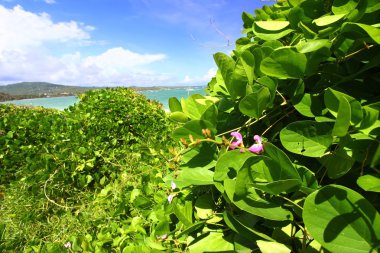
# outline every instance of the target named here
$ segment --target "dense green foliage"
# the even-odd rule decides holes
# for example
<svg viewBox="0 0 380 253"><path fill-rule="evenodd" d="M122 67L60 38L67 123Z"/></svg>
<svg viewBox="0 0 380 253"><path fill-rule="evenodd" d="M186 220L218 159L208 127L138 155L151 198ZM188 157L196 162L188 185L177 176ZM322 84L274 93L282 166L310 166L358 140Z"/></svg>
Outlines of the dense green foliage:
<svg viewBox="0 0 380 253"><path fill-rule="evenodd" d="M79 104L64 112L1 105L0 134L1 197L0 208L0 252L24 251L29 252L261 252L378 252L380 245L380 170L379 121L380 95L380 31L379 26L380 4L375 0L287 0L255 10L254 15L243 13L245 37L238 39L231 56L218 52L213 56L219 69L207 88L208 96L194 95L186 99L170 98L171 120L178 123L174 131L158 104L148 102L140 95L125 89L95 91L84 94ZM176 147L169 135L183 144Z"/></svg>
<svg viewBox="0 0 380 253"><path fill-rule="evenodd" d="M112 249L118 253L126 246L141 241L156 223L148 222L150 213L143 210L166 202L165 188L161 187L163 176L166 172L166 162L169 153L168 149L173 143L170 137L172 127L159 103L148 100L131 89L113 89L90 91L81 96L81 102L63 112L52 110L4 105L0 105L0 174L1 191L0 206L0 252L67 252L64 243L71 242L73 251L108 252Z"/></svg>
<svg viewBox="0 0 380 253"><path fill-rule="evenodd" d="M175 171L165 179L168 183L172 181L177 185L171 205L178 221L168 240L180 240L189 252L223 252L227 251L246 252L378 252L380 248L380 187L380 149L379 142L380 122L379 118L380 100L380 4L375 0L344 0L326 1L304 0L289 0L255 10L255 15L243 13L245 37L238 39L231 56L216 52L214 59L219 69L216 76L208 85L208 96L194 95L180 101L174 98L170 99L171 117L183 125L174 131L174 137L183 143L183 150L177 152L174 165Z"/></svg>

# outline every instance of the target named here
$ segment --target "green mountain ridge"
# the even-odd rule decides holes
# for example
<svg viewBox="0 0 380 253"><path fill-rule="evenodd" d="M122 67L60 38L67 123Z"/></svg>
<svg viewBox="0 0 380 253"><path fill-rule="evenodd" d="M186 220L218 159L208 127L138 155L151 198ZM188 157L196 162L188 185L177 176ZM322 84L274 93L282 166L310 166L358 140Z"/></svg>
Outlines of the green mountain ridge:
<svg viewBox="0 0 380 253"><path fill-rule="evenodd" d="M89 87L79 86L73 86L56 84L45 82L22 82L0 86L0 101L3 101L15 99L45 97L68 96L72 96L80 94L93 89L98 89L107 88L107 86L96 87L94 86ZM147 87L133 86L128 87L138 91L155 90L168 89L189 88L200 87L198 86L151 86Z"/></svg>
<svg viewBox="0 0 380 253"><path fill-rule="evenodd" d="M4 86L0 86L0 93L4 93L13 96L26 96L43 97L56 96L75 95L79 94L91 89L95 89L99 87L88 87L74 86L62 85L44 82L21 82L19 83L9 84Z"/></svg>

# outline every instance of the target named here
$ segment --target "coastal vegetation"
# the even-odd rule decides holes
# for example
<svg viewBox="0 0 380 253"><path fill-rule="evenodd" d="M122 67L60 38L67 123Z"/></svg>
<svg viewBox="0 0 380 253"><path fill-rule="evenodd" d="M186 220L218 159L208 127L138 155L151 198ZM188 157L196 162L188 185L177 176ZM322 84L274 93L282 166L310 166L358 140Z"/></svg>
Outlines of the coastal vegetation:
<svg viewBox="0 0 380 253"><path fill-rule="evenodd" d="M92 89L96 89L96 87L85 87L75 86L61 85L43 82L20 82L22 83L17 83L0 86L0 101L7 101L20 99L33 98L51 97L64 96L69 96L78 95Z"/></svg>
<svg viewBox="0 0 380 253"><path fill-rule="evenodd" d="M95 87L75 86L55 84L43 82L20 82L22 83L17 83L0 86L0 102L7 101L24 99L37 98L55 97L70 96L78 96L84 93L89 90L100 89L108 86ZM159 90L168 89L176 89L193 88L193 86L185 87L187 86L149 86L145 87L135 86L128 87L137 91Z"/></svg>
<svg viewBox="0 0 380 253"><path fill-rule="evenodd" d="M148 209L166 202L165 187L162 187L162 178L165 174L166 166L165 162L170 158L168 149L173 143L170 136L173 127L159 103L147 100L144 96L132 90L120 88L90 91L81 96L81 102L62 112L49 109L0 105L0 162L1 172L0 179L2 198L0 204L0 252L65 252L64 243L70 241L73 249L80 249L89 252L107 252L113 248L125 246L143 236L153 228L154 222L150 226Z"/></svg>
<svg viewBox="0 0 380 253"><path fill-rule="evenodd" d="M236 41L236 47L230 55L215 53L214 58L219 70L206 88L207 95L193 95L185 99L170 98L169 103L171 113L166 114L158 103L148 100L129 88L91 90L82 95L79 103L62 112L51 110L0 105L0 211L0 252L281 252L378 252L380 248L380 138L380 89L380 33L379 24L380 6L375 0L337 0L333 1L287 0L255 10L254 15L243 12L244 36Z"/></svg>

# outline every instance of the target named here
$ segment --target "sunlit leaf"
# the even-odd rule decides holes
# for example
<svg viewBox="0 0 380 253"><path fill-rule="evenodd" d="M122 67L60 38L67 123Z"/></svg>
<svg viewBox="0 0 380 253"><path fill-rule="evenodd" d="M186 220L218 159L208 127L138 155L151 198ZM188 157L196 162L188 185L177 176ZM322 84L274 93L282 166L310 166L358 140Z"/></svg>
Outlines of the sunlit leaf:
<svg viewBox="0 0 380 253"><path fill-rule="evenodd" d="M327 148L331 145L333 140L331 134L331 125L327 123L310 121L299 121L297 122L291 123L286 127L281 130L280 135L281 142L284 147L288 150L294 153L303 155L311 157L319 157L326 153Z"/></svg>
<svg viewBox="0 0 380 253"><path fill-rule="evenodd" d="M360 38L366 41L370 42L374 41L375 43L380 44L380 29L370 25L357 23L352 23L348 22L343 24L341 29L341 33L345 33L346 36L353 39Z"/></svg>
<svg viewBox="0 0 380 253"><path fill-rule="evenodd" d="M233 251L235 246L231 243L231 239L227 239L222 232L209 232L200 237L200 238L196 239L190 243L189 247L189 251L190 253L194 253L203 252L206 248L208 252L220 252Z"/></svg>
<svg viewBox="0 0 380 253"><path fill-rule="evenodd" d="M306 69L307 59L305 55L297 52L293 49L289 48L279 48L272 52L272 54L261 62L260 69L263 73L280 79L293 78L299 78L303 77Z"/></svg>
<svg viewBox="0 0 380 253"><path fill-rule="evenodd" d="M362 196L353 190L339 185L328 185L319 190L314 192L307 197L304 204L303 217L304 221L309 233L323 246L331 252L346 252L359 253L370 252L379 246L380 236L380 216L376 209Z"/></svg>
<svg viewBox="0 0 380 253"><path fill-rule="evenodd" d="M379 192L380 192L380 176L377 174L368 174L358 178L357 183L360 187L366 191Z"/></svg>
<svg viewBox="0 0 380 253"><path fill-rule="evenodd" d="M350 104L346 98L345 97L341 97L339 103L338 111L336 119L336 121L333 128L332 133L335 136L342 137L346 135L350 125L351 117L351 108Z"/></svg>
<svg viewBox="0 0 380 253"><path fill-rule="evenodd" d="M257 90L253 91L253 92L242 99L239 105L239 108L242 113L248 116L255 118L260 118L263 112L271 101L271 95L269 89L265 87L262 87Z"/></svg>
<svg viewBox="0 0 380 253"><path fill-rule="evenodd" d="M276 242L270 242L261 240L257 240L259 241L256 241L259 248L262 253L270 253L274 252L279 253L290 253L291 251L290 247L280 243Z"/></svg>
<svg viewBox="0 0 380 253"><path fill-rule="evenodd" d="M177 98L175 97L170 97L168 103L169 103L169 107L171 112L182 112L182 109L181 104Z"/></svg>
<svg viewBox="0 0 380 253"><path fill-rule="evenodd" d="M265 30L272 31L279 31L289 26L289 22L287 21L280 21L274 20L272 21L256 21L255 24L261 28Z"/></svg>
<svg viewBox="0 0 380 253"><path fill-rule="evenodd" d="M313 23L314 23L318 26L325 26L336 23L338 21L344 18L347 15L344 13L342 14L334 15L330 15L324 16L314 20Z"/></svg>

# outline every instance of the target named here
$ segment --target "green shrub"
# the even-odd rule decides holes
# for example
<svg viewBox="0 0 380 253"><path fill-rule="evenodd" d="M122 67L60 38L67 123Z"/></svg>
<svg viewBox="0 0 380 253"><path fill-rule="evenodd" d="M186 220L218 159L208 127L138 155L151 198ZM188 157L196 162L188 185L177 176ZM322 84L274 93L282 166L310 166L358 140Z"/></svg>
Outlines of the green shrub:
<svg viewBox="0 0 380 253"><path fill-rule="evenodd" d="M16 251L33 252L67 252L63 244L71 240L74 249L82 248L91 251L106 252L129 244L134 237L147 233L151 225L148 221L149 212L145 211L157 203L166 202L166 194L157 195L162 191L162 178L166 173L166 162L170 157L167 149L174 143L169 136L173 127L159 102L149 101L142 95L130 89L117 88L92 91L84 94L79 103L62 112L54 110L0 105L1 118L0 123L0 142L1 192L4 192L4 199L0 201L0 226L3 230L0 245L0 252ZM134 228L127 230L131 223L136 223Z"/></svg>

